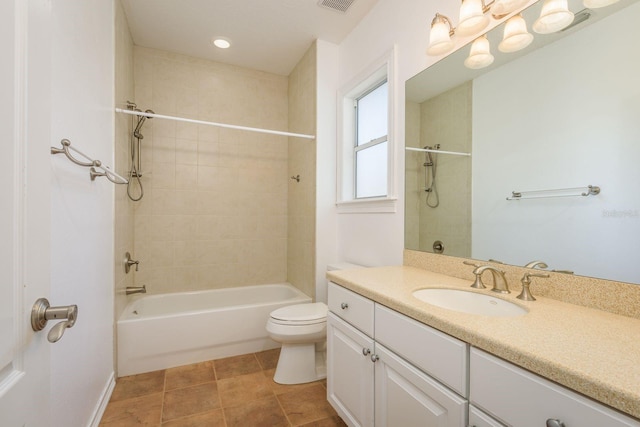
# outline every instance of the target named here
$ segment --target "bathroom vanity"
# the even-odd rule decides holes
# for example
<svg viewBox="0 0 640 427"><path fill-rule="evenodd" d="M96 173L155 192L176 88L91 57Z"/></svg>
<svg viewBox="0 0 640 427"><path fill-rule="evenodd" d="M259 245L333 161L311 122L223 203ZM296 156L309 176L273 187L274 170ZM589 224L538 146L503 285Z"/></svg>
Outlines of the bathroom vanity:
<svg viewBox="0 0 640 427"><path fill-rule="evenodd" d="M476 291L469 288L471 281L405 266L331 272L328 297L329 312L327 324L328 400L348 425L355 426L390 426L561 427L640 427L640 320L542 297L530 302L516 300L517 291L500 297L489 290ZM475 291L522 306L527 314L511 317L470 314L446 309L424 302L412 295L415 290L428 288L446 288Z"/></svg>

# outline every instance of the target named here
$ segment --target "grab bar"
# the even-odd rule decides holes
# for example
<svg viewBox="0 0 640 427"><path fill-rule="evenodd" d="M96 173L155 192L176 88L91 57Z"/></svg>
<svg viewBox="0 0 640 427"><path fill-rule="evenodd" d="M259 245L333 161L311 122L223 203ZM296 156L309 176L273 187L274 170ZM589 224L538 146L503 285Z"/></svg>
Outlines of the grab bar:
<svg viewBox="0 0 640 427"><path fill-rule="evenodd" d="M95 160L90 157L71 145L70 139L62 139L61 142L62 148L53 147L49 148L52 155L59 154L64 154L72 163L85 167L90 167L90 177L92 181L99 176L104 176L110 181L115 184L128 184L128 180L118 174L102 164L101 160ZM71 150L86 159L89 162L84 162L74 157L70 152ZM95 168L99 168L102 172L100 172Z"/></svg>

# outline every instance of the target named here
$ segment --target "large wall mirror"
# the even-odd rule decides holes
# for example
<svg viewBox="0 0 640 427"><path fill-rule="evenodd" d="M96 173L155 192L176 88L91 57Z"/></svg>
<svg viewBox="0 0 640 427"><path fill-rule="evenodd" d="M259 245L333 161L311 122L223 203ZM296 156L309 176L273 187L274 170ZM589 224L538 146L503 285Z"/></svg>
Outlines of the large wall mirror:
<svg viewBox="0 0 640 427"><path fill-rule="evenodd" d="M500 25L487 34L496 60L483 70L469 70L463 65L470 46L463 47L406 82L406 146L436 151L406 151L406 195L405 248L523 266L535 260L544 261L550 270L640 284L640 44L640 1L621 0L613 5L590 11L590 18L558 34L544 35L534 34L534 42L518 53L500 53L497 48L504 29ZM523 13L530 27L542 5L537 2ZM581 1L568 2L574 14L584 9ZM598 186L600 194L589 194L589 186ZM471 156L449 154L445 152L467 153Z"/></svg>

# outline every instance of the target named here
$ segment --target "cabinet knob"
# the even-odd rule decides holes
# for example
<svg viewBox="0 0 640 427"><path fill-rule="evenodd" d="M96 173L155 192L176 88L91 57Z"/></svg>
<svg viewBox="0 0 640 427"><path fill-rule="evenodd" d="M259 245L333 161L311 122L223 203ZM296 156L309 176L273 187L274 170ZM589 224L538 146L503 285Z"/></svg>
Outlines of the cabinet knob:
<svg viewBox="0 0 640 427"><path fill-rule="evenodd" d="M379 356L375 354L371 355L371 361L374 363L378 361L379 360Z"/></svg>
<svg viewBox="0 0 640 427"><path fill-rule="evenodd" d="M343 302L341 305L341 307L343 310L348 308L349 307L348 303Z"/></svg>
<svg viewBox="0 0 640 427"><path fill-rule="evenodd" d="M368 348L363 348L362 351L363 355L366 356L370 354L371 352L372 351Z"/></svg>
<svg viewBox="0 0 640 427"><path fill-rule="evenodd" d="M546 423L546 427L566 427L564 423L561 421L557 419L547 419Z"/></svg>

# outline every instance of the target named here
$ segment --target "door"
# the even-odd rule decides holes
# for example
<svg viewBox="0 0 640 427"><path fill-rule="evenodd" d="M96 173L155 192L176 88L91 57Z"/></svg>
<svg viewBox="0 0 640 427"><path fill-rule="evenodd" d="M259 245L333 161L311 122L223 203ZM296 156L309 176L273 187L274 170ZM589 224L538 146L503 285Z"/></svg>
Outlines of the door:
<svg viewBox="0 0 640 427"><path fill-rule="evenodd" d="M373 427L374 418L374 364L371 359L373 352L373 340L337 317L330 311L327 318L327 387L328 401L349 426L356 427L364 426Z"/></svg>
<svg viewBox="0 0 640 427"><path fill-rule="evenodd" d="M0 425L9 427L18 426L55 425L49 420L50 366L50 344L45 333L32 332L30 321L31 307L38 298L49 296L50 247L49 182L50 84L48 80L49 60L47 36L49 9L48 0L6 0L0 2L0 51L3 57L0 66L0 201Z"/></svg>
<svg viewBox="0 0 640 427"><path fill-rule="evenodd" d="M467 401L408 363L378 343L376 343L375 354L377 358L375 370L375 427L393 427L397 426L410 427L467 427Z"/></svg>

